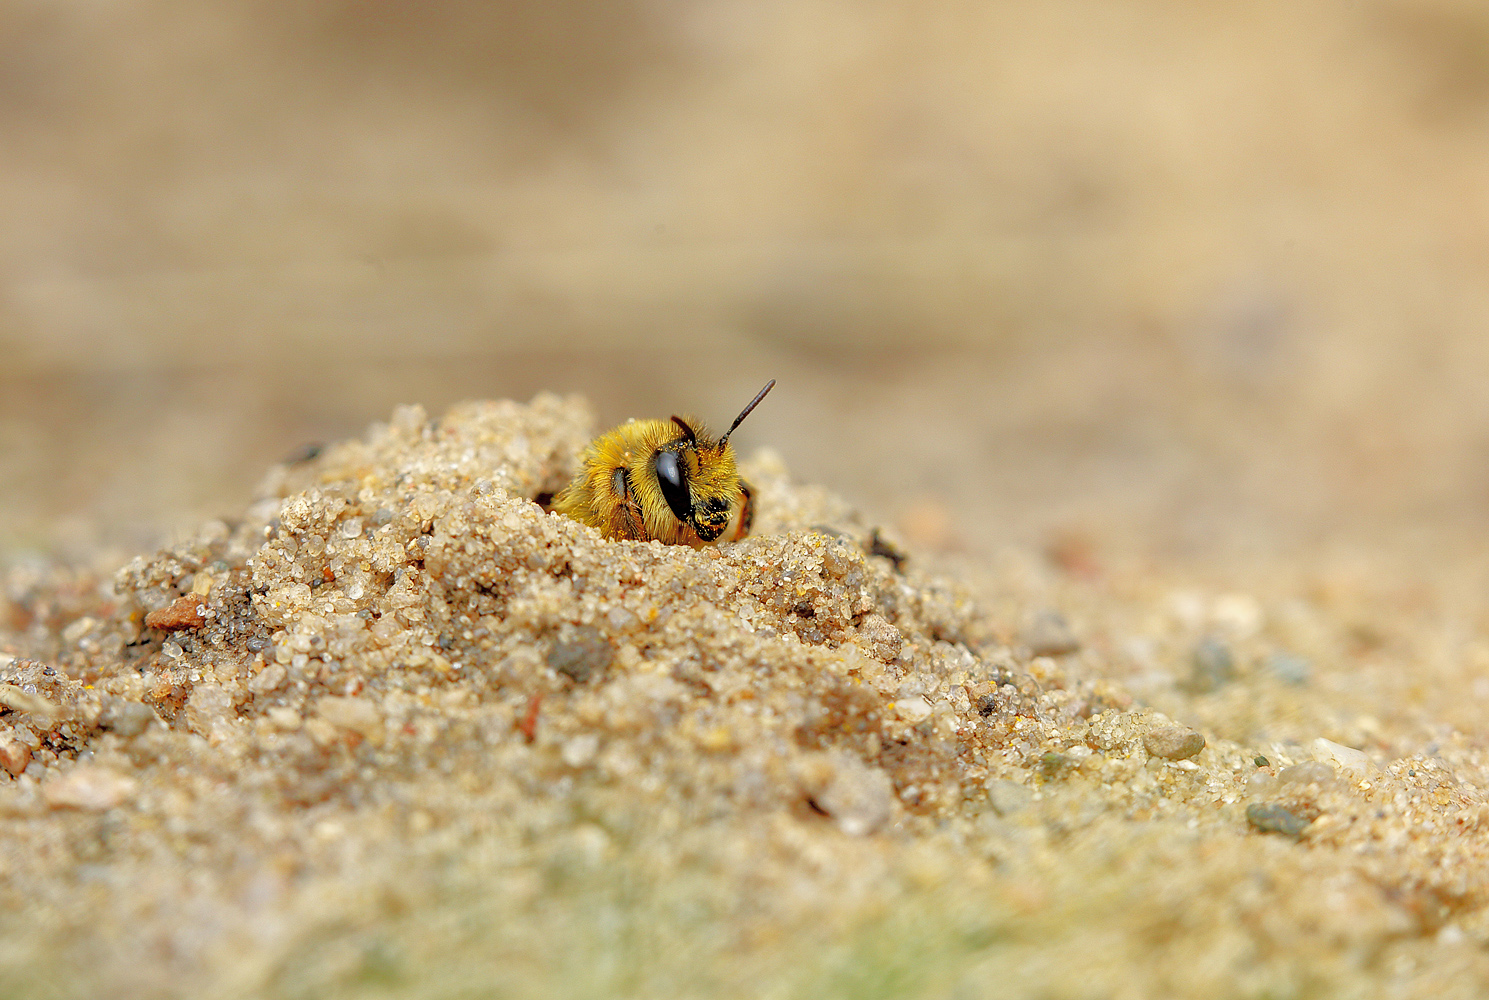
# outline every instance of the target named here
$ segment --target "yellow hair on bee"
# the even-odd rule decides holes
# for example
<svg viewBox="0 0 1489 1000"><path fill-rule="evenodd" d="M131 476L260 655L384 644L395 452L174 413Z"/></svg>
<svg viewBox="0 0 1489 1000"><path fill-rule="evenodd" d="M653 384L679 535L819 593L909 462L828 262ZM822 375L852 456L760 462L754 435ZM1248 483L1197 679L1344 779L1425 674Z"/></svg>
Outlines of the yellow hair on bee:
<svg viewBox="0 0 1489 1000"><path fill-rule="evenodd" d="M656 540L669 544L705 545L721 540L739 540L748 534L753 516L751 488L739 478L735 456L727 438L775 383L773 379L740 414L723 437L715 441L697 419L673 416L670 420L633 420L601 435L589 444L582 455L580 472L553 500L552 510L594 527L611 539Z"/></svg>

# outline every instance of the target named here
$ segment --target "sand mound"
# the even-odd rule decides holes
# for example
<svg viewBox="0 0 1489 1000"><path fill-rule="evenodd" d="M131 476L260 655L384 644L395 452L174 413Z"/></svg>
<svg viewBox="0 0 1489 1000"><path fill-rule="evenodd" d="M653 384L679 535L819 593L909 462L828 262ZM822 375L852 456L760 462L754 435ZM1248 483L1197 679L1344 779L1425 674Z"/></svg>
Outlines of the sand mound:
<svg viewBox="0 0 1489 1000"><path fill-rule="evenodd" d="M565 995L832 994L892 986L916 995L1007 984L1110 995L1275 995L1374 975L1389 958L1410 986L1435 988L1413 949L1468 943L1483 932L1480 828L1488 818L1472 752L1381 761L1340 744L1241 746L1135 705L1055 615L996 618L830 495L791 483L779 460L761 453L743 464L760 497L755 536L706 550L607 540L534 502L563 485L592 429L583 403L544 396L529 404L469 403L432 422L417 407L300 463L275 468L244 514L104 579L57 568L10 574L0 712L0 897L11 914L0 966L35 992L189 996L431 994L476 988ZM1236 682L1227 649L1202 648L1187 684L1196 699Z"/></svg>

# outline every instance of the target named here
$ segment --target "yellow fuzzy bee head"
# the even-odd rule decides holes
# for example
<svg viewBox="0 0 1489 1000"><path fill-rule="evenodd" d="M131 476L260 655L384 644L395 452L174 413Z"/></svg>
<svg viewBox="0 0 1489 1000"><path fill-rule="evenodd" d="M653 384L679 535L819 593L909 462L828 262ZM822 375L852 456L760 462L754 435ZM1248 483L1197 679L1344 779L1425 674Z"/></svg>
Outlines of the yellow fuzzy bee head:
<svg viewBox="0 0 1489 1000"><path fill-rule="evenodd" d="M733 525L729 541L747 536L753 514L751 489L739 478L734 453L727 439L775 384L772 379L740 414L723 436L715 441L698 420L674 416L669 420L630 421L596 438L585 450L579 475L554 499L553 509L597 528L611 538L702 545L717 541Z"/></svg>

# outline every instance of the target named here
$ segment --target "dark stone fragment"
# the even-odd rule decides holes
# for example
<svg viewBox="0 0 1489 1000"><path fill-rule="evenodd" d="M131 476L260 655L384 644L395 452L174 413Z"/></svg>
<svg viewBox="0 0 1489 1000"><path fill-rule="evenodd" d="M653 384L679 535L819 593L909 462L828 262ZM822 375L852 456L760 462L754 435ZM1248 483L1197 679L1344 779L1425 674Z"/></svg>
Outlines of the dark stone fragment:
<svg viewBox="0 0 1489 1000"><path fill-rule="evenodd" d="M581 684L608 669L614 658L614 647L600 630L592 626L581 626L574 629L568 638L562 638L555 641L546 658L547 666Z"/></svg>
<svg viewBox="0 0 1489 1000"><path fill-rule="evenodd" d="M1279 805L1268 803L1258 803L1247 806L1246 815L1248 823L1259 832L1280 834L1294 838L1299 838L1310 822Z"/></svg>
<svg viewBox="0 0 1489 1000"><path fill-rule="evenodd" d="M1188 688L1197 693L1206 693L1216 690L1235 678L1235 664L1233 654L1228 644L1218 638L1210 637L1202 640L1195 648L1192 658L1192 672Z"/></svg>
<svg viewBox="0 0 1489 1000"><path fill-rule="evenodd" d="M907 558L905 554L893 545L882 538L879 529L875 528L871 533L869 544L866 550L869 555L882 557L888 559L892 564L896 572L900 572Z"/></svg>

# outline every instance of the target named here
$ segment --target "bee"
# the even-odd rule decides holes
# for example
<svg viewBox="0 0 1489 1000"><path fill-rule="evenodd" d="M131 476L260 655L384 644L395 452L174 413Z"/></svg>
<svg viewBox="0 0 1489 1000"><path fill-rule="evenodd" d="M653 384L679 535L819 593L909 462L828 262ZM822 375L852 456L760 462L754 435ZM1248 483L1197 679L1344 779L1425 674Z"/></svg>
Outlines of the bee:
<svg viewBox="0 0 1489 1000"><path fill-rule="evenodd" d="M752 490L738 475L734 452L727 439L776 384L772 378L738 416L722 437L715 440L698 420L673 415L669 420L632 420L597 437L584 451L580 473L553 500L552 509L601 531L608 538L683 544L697 547L716 542L728 532L726 540L740 540L749 533L753 517Z"/></svg>

